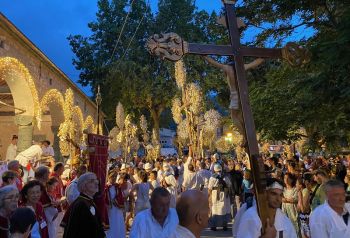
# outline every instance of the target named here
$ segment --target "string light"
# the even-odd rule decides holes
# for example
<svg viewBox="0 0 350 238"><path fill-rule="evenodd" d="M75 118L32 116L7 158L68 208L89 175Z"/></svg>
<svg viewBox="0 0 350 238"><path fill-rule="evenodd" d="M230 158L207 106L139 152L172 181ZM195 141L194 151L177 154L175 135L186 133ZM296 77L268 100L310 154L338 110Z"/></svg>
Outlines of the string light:
<svg viewBox="0 0 350 238"><path fill-rule="evenodd" d="M93 117L90 115L88 115L85 120L84 123L83 130L85 130L89 133L95 132L94 131L94 126L95 128Z"/></svg>
<svg viewBox="0 0 350 238"><path fill-rule="evenodd" d="M37 91L34 81L29 71L18 59L10 57L3 57L5 58L0 58L0 75L1 79L6 81L8 75L10 79L14 79L18 78L18 74L20 74L27 83L28 86L32 95L32 97L34 105L34 117L35 115L34 125L35 123L40 130L41 128L41 122L42 120L41 115L41 111L38 94ZM21 77L17 80L22 80Z"/></svg>
<svg viewBox="0 0 350 238"><path fill-rule="evenodd" d="M41 100L41 101L40 105L42 110L48 107L49 104L54 103L55 103L62 107L62 109L64 109L65 101L63 96L61 93L61 92L56 89L49 89L51 90L47 91Z"/></svg>

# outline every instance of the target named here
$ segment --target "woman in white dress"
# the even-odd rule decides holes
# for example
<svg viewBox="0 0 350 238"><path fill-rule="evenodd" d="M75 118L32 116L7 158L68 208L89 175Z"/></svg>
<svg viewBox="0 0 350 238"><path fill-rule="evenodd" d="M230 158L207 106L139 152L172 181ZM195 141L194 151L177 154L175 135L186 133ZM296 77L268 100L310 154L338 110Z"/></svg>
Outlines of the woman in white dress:
<svg viewBox="0 0 350 238"><path fill-rule="evenodd" d="M150 191L153 191L153 186L148 182L148 178L147 174L144 170L140 170L139 172L138 170L138 176L139 180L138 182L134 184L132 189L131 194L134 194L136 191L136 199L135 203L134 214L137 215L137 213L146 209L150 208L150 204L149 197Z"/></svg>
<svg viewBox="0 0 350 238"><path fill-rule="evenodd" d="M109 174L109 176L106 191L108 206L108 213L110 229L106 231L106 238L126 238L126 233L124 219L124 214L123 216L125 205L126 198L123 187L126 187L126 179L125 174L120 174L116 183L117 177L117 172L113 172Z"/></svg>

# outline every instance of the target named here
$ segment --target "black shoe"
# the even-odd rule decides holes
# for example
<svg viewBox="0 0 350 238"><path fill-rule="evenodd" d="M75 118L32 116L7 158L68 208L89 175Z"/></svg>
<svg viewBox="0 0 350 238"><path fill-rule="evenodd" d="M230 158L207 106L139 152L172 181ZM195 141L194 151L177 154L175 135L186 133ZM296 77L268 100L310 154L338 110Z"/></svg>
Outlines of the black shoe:
<svg viewBox="0 0 350 238"><path fill-rule="evenodd" d="M224 226L223 229L223 231L227 231L228 230L227 226Z"/></svg>
<svg viewBox="0 0 350 238"><path fill-rule="evenodd" d="M210 230L215 231L217 230L216 227L211 227Z"/></svg>

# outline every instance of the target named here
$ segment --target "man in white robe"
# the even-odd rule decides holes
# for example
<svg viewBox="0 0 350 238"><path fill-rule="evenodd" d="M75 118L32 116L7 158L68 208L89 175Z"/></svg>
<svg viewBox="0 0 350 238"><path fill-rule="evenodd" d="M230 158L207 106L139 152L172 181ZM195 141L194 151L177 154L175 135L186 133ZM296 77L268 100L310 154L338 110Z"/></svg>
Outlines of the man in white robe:
<svg viewBox="0 0 350 238"><path fill-rule="evenodd" d="M202 192L206 194L207 196L208 194L208 190L209 180L212 174L211 171L206 169L206 165L205 162L201 162L199 165L199 171L197 172L202 178L204 182L204 186Z"/></svg>
<svg viewBox="0 0 350 238"><path fill-rule="evenodd" d="M211 213L210 224L211 230L215 231L217 227L223 227L223 230L227 230L227 224L231 219L231 204L230 199L229 188L231 185L229 178L225 177L222 172L222 168L220 164L215 164L213 170L214 168L214 174L210 177L208 186L209 200L210 205L211 209Z"/></svg>
<svg viewBox="0 0 350 238"><path fill-rule="evenodd" d="M151 208L142 211L137 214L133 222L129 237L132 238L174 238L176 230L179 220L175 209L170 208L170 201L171 197L169 192L163 187L157 187L152 193L150 201L151 205Z"/></svg>
<svg viewBox="0 0 350 238"><path fill-rule="evenodd" d="M17 145L18 137L17 135L13 135L11 142L7 149L6 156L6 161L8 162L14 160L17 154Z"/></svg>
<svg viewBox="0 0 350 238"><path fill-rule="evenodd" d="M297 238L296 232L292 223L288 217L284 214L280 208L281 207L283 192L283 187L282 182L276 179L271 178L267 180L267 200L269 212L274 218L266 222L265 232L262 236L261 231L262 227L262 223L258 215L257 208L255 205L246 210L240 219L238 228L237 233L237 238L268 238L272 237L281 238L279 237L288 238Z"/></svg>
<svg viewBox="0 0 350 238"><path fill-rule="evenodd" d="M208 224L208 218L209 220L208 214L209 210L208 201L208 197L200 191L196 190L187 190L181 194L177 202L176 209L179 219L179 224L176 230L176 238L199 238L202 230L206 228Z"/></svg>
<svg viewBox="0 0 350 238"><path fill-rule="evenodd" d="M188 174L183 182L182 187L183 185L183 191L185 191L189 189L194 189L202 191L204 187L204 181L202 177L196 172L195 173L194 166L191 164L189 164L188 167Z"/></svg>
<svg viewBox="0 0 350 238"><path fill-rule="evenodd" d="M310 225L311 237L322 238L346 238L350 237L350 204L345 202L346 200L346 195L343 183L337 180L330 180L325 183L326 201L324 204L320 205L311 213L310 220Z"/></svg>

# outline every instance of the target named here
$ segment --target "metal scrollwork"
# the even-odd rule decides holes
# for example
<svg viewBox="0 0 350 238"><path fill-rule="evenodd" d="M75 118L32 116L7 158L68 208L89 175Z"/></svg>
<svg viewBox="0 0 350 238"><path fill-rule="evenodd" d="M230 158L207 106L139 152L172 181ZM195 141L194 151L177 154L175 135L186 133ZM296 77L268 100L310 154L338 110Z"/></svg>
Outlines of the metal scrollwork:
<svg viewBox="0 0 350 238"><path fill-rule="evenodd" d="M175 33L163 33L161 34L156 34L150 37L147 41L146 46L148 50L150 53L159 57L163 60L166 59L172 61L177 61L181 59L185 53L185 49L187 44L183 41L181 37Z"/></svg>
<svg viewBox="0 0 350 238"><path fill-rule="evenodd" d="M286 60L290 65L295 66L300 66L309 62L310 62L311 58L311 53L306 49L293 42L290 42L286 44L286 45L282 50L282 58Z"/></svg>

